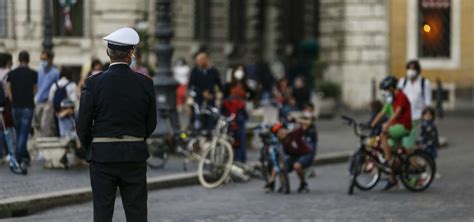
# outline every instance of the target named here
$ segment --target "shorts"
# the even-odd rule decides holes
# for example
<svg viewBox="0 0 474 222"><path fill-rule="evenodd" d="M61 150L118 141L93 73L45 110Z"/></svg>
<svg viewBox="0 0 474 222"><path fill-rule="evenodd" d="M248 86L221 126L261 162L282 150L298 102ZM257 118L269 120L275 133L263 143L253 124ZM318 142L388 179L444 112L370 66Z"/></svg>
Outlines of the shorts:
<svg viewBox="0 0 474 222"><path fill-rule="evenodd" d="M411 132L405 128L402 124L396 124L391 126L390 126L388 130L389 137L392 139L398 140L407 135Z"/></svg>
<svg viewBox="0 0 474 222"><path fill-rule="evenodd" d="M293 168L293 165L298 162L299 163L301 164L304 169L310 167L312 164L314 160L315 155L315 151L310 153L298 156L292 156L290 154L287 158L287 162L286 160L288 172L291 172Z"/></svg>

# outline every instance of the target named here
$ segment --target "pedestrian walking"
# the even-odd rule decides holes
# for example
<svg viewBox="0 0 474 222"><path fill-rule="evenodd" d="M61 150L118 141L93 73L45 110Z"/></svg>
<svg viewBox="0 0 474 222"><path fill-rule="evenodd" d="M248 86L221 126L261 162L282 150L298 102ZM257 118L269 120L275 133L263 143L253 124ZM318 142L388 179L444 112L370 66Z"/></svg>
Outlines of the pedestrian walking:
<svg viewBox="0 0 474 222"><path fill-rule="evenodd" d="M429 80L425 78L421 75L421 66L417 60L412 60L407 63L406 68L406 77L402 77L398 82L398 86L404 93L408 98L411 105L412 119L415 123L414 127L417 127L420 121L422 114L423 109L428 106L431 106L432 97L431 92L431 85Z"/></svg>
<svg viewBox="0 0 474 222"><path fill-rule="evenodd" d="M294 81L294 85L292 91L292 96L294 97L296 102L296 106L298 110L303 110L303 109L305 105L306 104L310 102L311 93L307 86L305 84L303 76L297 76Z"/></svg>
<svg viewBox="0 0 474 222"><path fill-rule="evenodd" d="M68 118L61 118L65 115L63 114L61 105L63 101L68 100L74 104L77 100L76 83L71 80L72 76L72 70L66 67L62 67L60 75L60 79L54 83L51 87L48 98L49 103L53 104L55 115L58 125L58 136L62 137L67 134L68 130L70 127L70 122Z"/></svg>
<svg viewBox="0 0 474 222"><path fill-rule="evenodd" d="M245 125L247 121L248 117L246 109L246 99L248 95L248 89L243 65L239 65L233 70L231 77L231 82L227 85L225 90L227 95L223 102L222 107L222 112L225 116L229 116L233 115L234 117L233 121L230 124L229 129L234 140L232 145L234 149L234 160L244 163L246 162L246 142Z"/></svg>
<svg viewBox="0 0 474 222"><path fill-rule="evenodd" d="M5 82L10 71L12 64L12 57L10 53L0 53L0 97L1 103L0 105L3 109L1 114L3 118L4 122L6 126L2 128L2 134L0 134L0 159L3 159L3 156L9 154L7 140L4 136L5 132L9 131L13 129L13 125L11 115L11 103L8 97L8 94Z"/></svg>
<svg viewBox="0 0 474 222"><path fill-rule="evenodd" d="M443 119L444 117L444 113L443 104L444 100L443 95L443 91L444 91L442 83L440 79L438 78L436 81L437 85L436 92L436 99L435 97L436 105L436 112L439 119Z"/></svg>
<svg viewBox="0 0 474 222"><path fill-rule="evenodd" d="M210 65L208 57L206 53L202 52L196 55L196 66L192 69L189 81L188 88L190 92L194 95L194 102L199 108L206 107L216 107L215 101L217 96L217 91L218 89L221 93L223 90L222 84L218 70ZM210 130L214 127L213 124L212 118L207 115L197 116L195 109L191 109L192 111L190 121L190 125L193 126L199 125L199 129ZM199 120L199 124L195 124L197 119Z"/></svg>
<svg viewBox="0 0 474 222"><path fill-rule="evenodd" d="M20 163L24 160L29 162L31 158L27 149L27 143L32 124L33 115L35 106L34 103L34 96L36 92L38 77L38 73L29 67L29 63L30 59L28 51L21 51L19 54L19 61L20 65L15 69L11 71L7 78L8 86L8 94L11 99L13 110L12 110L16 133L17 148L16 151L16 158Z"/></svg>
<svg viewBox="0 0 474 222"><path fill-rule="evenodd" d="M218 70L210 65L209 62L208 55L203 52L196 55L196 66L192 69L188 86L190 90L194 91L196 95L194 99L196 103L200 106L205 102L209 105L215 106L214 101L216 98L216 88L222 92L222 84Z"/></svg>
<svg viewBox="0 0 474 222"><path fill-rule="evenodd" d="M111 61L109 69L99 74L94 75L88 78L82 91L77 126L77 133L82 145L87 151L86 159L90 164L90 175L92 191L94 214L94 222L112 221L117 187L119 187L127 221L134 222L147 221L147 191L146 174L147 168L146 161L149 155L145 139L150 136L155 129L157 121L155 95L153 82L149 77L131 70L130 65L135 48L139 41L138 33L130 28L123 28L113 32L104 38L107 43L107 54Z"/></svg>
<svg viewBox="0 0 474 222"><path fill-rule="evenodd" d="M79 81L77 85L77 93L78 97L79 97L84 84L85 79L91 76L99 73L103 71L103 66L102 62L98 59L93 59L91 63L90 69L91 70L87 72L87 76L81 75L81 79Z"/></svg>
<svg viewBox="0 0 474 222"><path fill-rule="evenodd" d="M149 75L149 71L147 67L144 66L142 62L142 57L141 52L138 48L135 50L134 57L132 57L131 67L133 71L146 75Z"/></svg>
<svg viewBox="0 0 474 222"><path fill-rule="evenodd" d="M183 59L185 58L181 58L177 60L176 59L175 65L173 68L173 74L174 78L179 84L176 90L177 101L177 105L178 111L181 111L183 105L185 101L187 91L187 87L190 75L190 67L185 63L187 62Z"/></svg>
<svg viewBox="0 0 474 222"><path fill-rule="evenodd" d="M35 101L36 105L35 110L33 121L33 126L35 130L35 136L55 136L56 131L56 127L54 121L54 113L53 108L51 103L48 103L48 99L51 86L57 81L59 80L59 70L53 66L54 52L46 50L40 54L41 64L38 74L37 91L35 97Z"/></svg>

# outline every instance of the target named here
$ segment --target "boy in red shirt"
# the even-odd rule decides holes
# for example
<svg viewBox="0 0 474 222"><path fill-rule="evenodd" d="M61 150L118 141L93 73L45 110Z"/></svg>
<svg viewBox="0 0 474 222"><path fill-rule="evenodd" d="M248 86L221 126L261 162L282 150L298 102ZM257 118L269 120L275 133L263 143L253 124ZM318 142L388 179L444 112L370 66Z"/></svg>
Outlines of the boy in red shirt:
<svg viewBox="0 0 474 222"><path fill-rule="evenodd" d="M411 113L410 103L408 99L404 93L397 86L398 80L392 76L387 76L380 84L380 89L386 91L389 96L391 95L393 99L392 103L393 113L390 117L388 121L383 124L382 129L381 138L381 142L386 162L387 164L391 159L391 148L388 141L392 139L396 141L409 134L411 130L412 126ZM389 182L385 189L387 190L393 187L398 183L395 178L392 174L389 178ZM387 110L382 110L377 116L374 120L371 125L374 126L379 121L386 111Z"/></svg>

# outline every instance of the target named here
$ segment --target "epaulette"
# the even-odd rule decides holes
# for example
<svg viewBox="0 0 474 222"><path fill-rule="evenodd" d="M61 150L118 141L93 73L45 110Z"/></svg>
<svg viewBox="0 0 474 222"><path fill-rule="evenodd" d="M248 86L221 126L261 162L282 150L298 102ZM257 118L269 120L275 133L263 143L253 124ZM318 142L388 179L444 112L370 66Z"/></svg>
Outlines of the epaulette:
<svg viewBox="0 0 474 222"><path fill-rule="evenodd" d="M105 72L98 72L100 73L93 74L88 77L88 79L98 76L104 73Z"/></svg>
<svg viewBox="0 0 474 222"><path fill-rule="evenodd" d="M144 76L151 80L152 80L152 77L149 75L138 72L135 71L135 73L136 73L140 75Z"/></svg>

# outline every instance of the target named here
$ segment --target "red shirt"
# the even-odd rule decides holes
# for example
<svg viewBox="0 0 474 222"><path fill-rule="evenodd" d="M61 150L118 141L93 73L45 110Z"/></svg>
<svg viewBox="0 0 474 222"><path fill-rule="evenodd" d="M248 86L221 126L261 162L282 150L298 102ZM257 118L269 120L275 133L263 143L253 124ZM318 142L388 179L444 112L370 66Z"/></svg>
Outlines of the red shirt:
<svg viewBox="0 0 474 222"><path fill-rule="evenodd" d="M401 112L397 118L392 121L392 124L402 124L409 131L412 127L411 110L410 103L408 99L404 93L400 90L399 90L397 94L394 95L394 99L392 103L393 108L394 112L399 107L401 108Z"/></svg>
<svg viewBox="0 0 474 222"><path fill-rule="evenodd" d="M302 128L298 128L289 133L285 139L283 139L282 144L286 153L290 155L303 155L312 152L311 148L310 148L304 140L303 137L304 132Z"/></svg>

